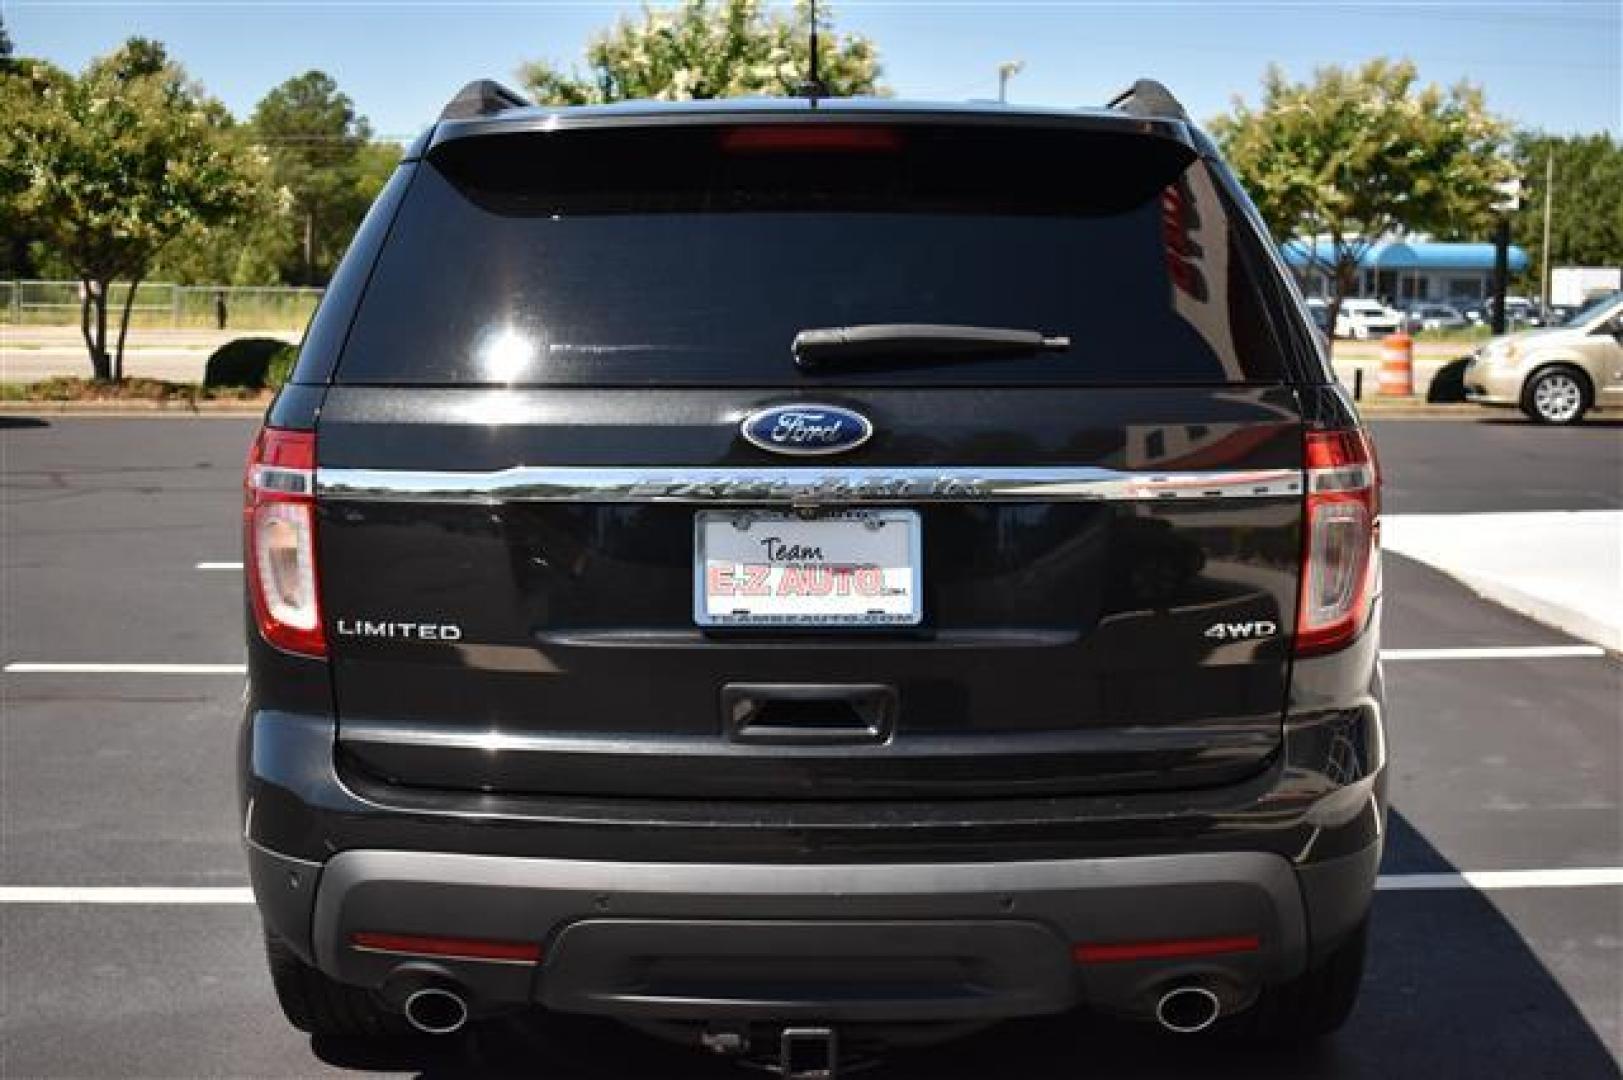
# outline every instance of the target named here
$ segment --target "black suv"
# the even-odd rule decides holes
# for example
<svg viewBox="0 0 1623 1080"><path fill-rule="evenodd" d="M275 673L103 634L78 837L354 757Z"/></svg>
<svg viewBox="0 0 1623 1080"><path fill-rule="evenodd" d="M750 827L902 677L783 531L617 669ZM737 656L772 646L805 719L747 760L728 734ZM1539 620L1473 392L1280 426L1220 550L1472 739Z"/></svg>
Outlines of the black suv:
<svg viewBox="0 0 1623 1080"><path fill-rule="evenodd" d="M1093 1007L1190 1033L1212 1026L1269 1038L1314 1037L1338 1026L1356 998L1385 810L1375 457L1264 227L1210 141L1157 83L1141 82L1106 109L1048 110L823 99L534 109L489 82L471 85L408 153L352 243L250 455L246 502L250 675L241 759L243 825L276 988L290 1021L310 1033L454 1032L471 1018L524 1008L605 1015L797 1074L836 1067L843 1047L946 1035L1000 1019Z"/></svg>

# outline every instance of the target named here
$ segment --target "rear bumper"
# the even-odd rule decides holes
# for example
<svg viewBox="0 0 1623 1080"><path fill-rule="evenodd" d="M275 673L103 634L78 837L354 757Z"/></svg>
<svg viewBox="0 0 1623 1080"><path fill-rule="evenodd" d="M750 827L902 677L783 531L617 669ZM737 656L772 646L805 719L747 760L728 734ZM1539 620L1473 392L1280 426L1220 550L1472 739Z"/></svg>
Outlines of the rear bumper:
<svg viewBox="0 0 1623 1080"><path fill-rule="evenodd" d="M1234 1008L1259 986L1283 982L1321 958L1355 927L1369 908L1384 829L1386 747L1377 633L1373 626L1345 651L1295 662L1281 745L1266 768L1241 782L1203 789L1065 797L843 802L533 797L415 790L367 778L347 766L319 692L277 710L248 699L242 742L242 813L256 897L266 924L302 956L342 981L390 991L403 976L452 978L468 988L478 1009L527 1004L627 1016L737 1019L758 1008L778 1017L893 1019L971 1020L1057 1012L1079 1004L1145 1016L1150 988L1195 973L1231 989ZM542 948L542 962L493 962L391 955L354 949L351 935L362 932L526 942ZM1257 949L1196 959L1074 964L1072 946L1255 935Z"/></svg>
<svg viewBox="0 0 1623 1080"><path fill-rule="evenodd" d="M999 863L795 865L628 863L369 850L341 852L308 878L305 892L314 963L342 982L394 992L429 978L457 982L482 1011L533 1003L558 1011L668 1020L975 1021L1054 1013L1082 1005L1148 1017L1161 990L1177 980L1200 979L1238 1009L1262 986L1298 975L1313 954L1350 930L1367 909L1380 851L1374 844L1365 851L1318 864L1305 874L1276 854L1245 852ZM355 948L351 936L366 931L540 944L540 962L451 959ZM1257 948L1201 957L1075 962L1072 946L1236 937L1256 937ZM268 918L299 915L287 901L287 869L274 854L251 847L255 883Z"/></svg>

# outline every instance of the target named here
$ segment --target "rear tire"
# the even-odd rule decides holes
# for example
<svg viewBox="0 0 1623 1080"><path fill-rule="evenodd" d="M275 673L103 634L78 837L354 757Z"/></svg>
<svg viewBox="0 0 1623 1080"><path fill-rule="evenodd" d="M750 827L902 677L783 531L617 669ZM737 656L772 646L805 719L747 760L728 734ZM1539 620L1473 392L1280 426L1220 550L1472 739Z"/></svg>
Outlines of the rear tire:
<svg viewBox="0 0 1623 1080"><path fill-rule="evenodd" d="M1229 1033L1243 1042L1266 1045L1305 1044L1332 1034L1346 1022L1357 1000L1365 963L1368 916L1322 963L1288 983L1265 989L1252 1007L1229 1021Z"/></svg>
<svg viewBox="0 0 1623 1080"><path fill-rule="evenodd" d="M341 1038L372 1038L406 1033L410 1030L402 1018L387 1010L372 992L339 983L300 959L282 939L266 929L264 937L268 964L280 1007L291 1026L312 1035Z"/></svg>

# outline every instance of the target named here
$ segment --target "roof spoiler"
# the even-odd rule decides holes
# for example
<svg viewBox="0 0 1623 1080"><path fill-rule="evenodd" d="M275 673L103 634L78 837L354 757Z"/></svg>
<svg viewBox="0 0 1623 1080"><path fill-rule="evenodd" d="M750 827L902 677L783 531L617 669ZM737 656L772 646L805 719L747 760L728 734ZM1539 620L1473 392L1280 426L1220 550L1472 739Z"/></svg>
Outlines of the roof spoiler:
<svg viewBox="0 0 1623 1080"><path fill-rule="evenodd" d="M447 103L440 114L440 120L460 120L491 116L510 109L529 106L533 104L516 92L492 80L480 79L468 83Z"/></svg>
<svg viewBox="0 0 1623 1080"><path fill-rule="evenodd" d="M1105 107L1115 109L1136 117L1155 117L1188 120L1188 115L1183 106L1164 84L1151 79L1140 79L1108 101Z"/></svg>

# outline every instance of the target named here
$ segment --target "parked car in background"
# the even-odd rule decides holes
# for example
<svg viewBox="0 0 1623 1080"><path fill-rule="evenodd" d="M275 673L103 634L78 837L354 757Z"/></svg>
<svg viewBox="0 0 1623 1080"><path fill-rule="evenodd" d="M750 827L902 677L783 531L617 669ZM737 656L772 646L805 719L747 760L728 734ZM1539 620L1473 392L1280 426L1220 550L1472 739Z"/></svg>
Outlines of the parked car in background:
<svg viewBox="0 0 1623 1080"><path fill-rule="evenodd" d="M1485 405L1520 407L1531 419L1550 424L1578 423L1591 408L1623 403L1623 292L1597 301L1576 313L1561 327L1516 333L1493 339L1475 353L1463 376L1467 399Z"/></svg>
<svg viewBox="0 0 1623 1080"><path fill-rule="evenodd" d="M1350 298L1344 300L1335 320L1335 333L1337 337L1364 340L1388 335L1397 332L1402 325L1403 318L1400 313L1375 299Z"/></svg>
<svg viewBox="0 0 1623 1080"><path fill-rule="evenodd" d="M1404 310L1404 326L1407 331L1461 329L1470 325L1467 319L1457 309L1445 304L1434 302L1420 302L1411 304Z"/></svg>
<svg viewBox="0 0 1623 1080"><path fill-rule="evenodd" d="M1522 297L1509 296L1505 299L1507 325L1540 326L1545 324L1544 312L1535 301ZM1490 299L1489 309L1491 312L1493 304Z"/></svg>
<svg viewBox="0 0 1623 1080"><path fill-rule="evenodd" d="M1506 298L1506 327L1521 327L1546 325L1548 321L1541 308L1533 301L1523 297L1511 296ZM1479 302L1472 302L1461 309L1462 313L1471 324L1487 324L1491 322L1495 304L1491 297Z"/></svg>
<svg viewBox="0 0 1623 1080"><path fill-rule="evenodd" d="M1330 336L1330 319L1328 302L1320 298L1314 297L1305 301L1307 311L1315 327L1327 340Z"/></svg>

